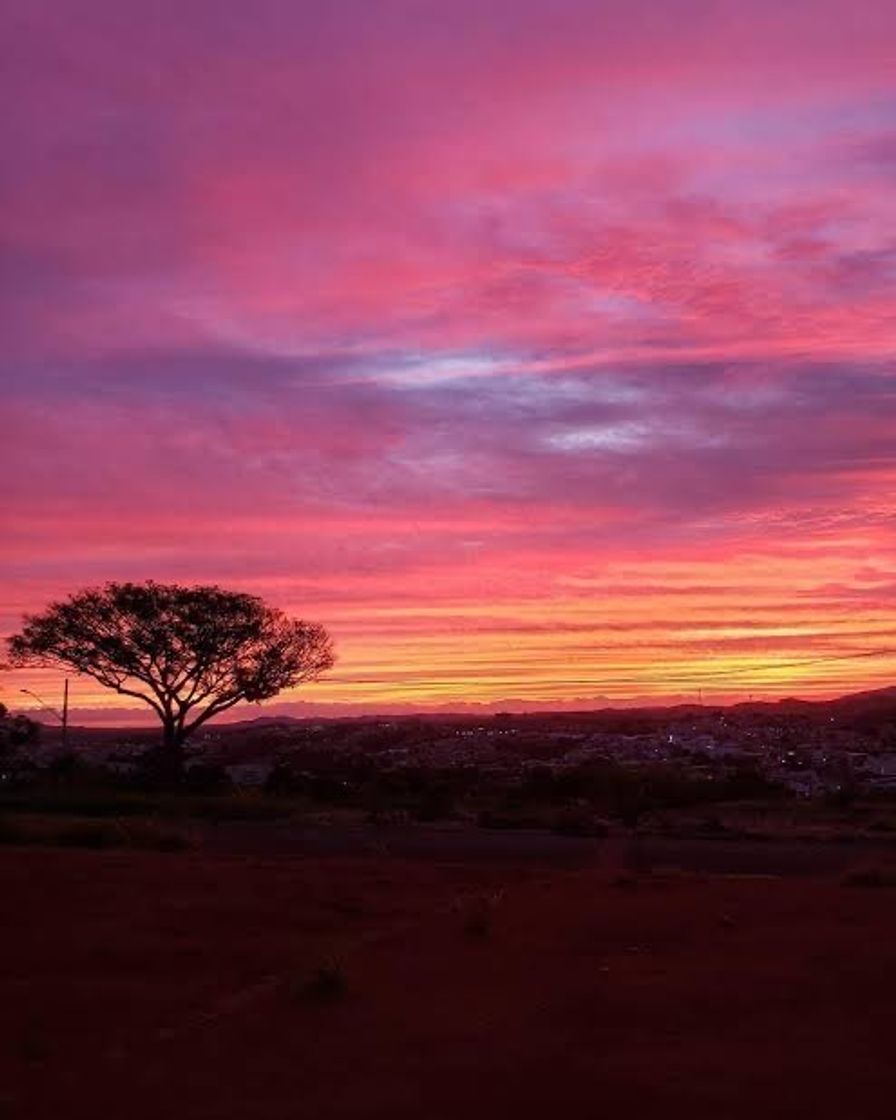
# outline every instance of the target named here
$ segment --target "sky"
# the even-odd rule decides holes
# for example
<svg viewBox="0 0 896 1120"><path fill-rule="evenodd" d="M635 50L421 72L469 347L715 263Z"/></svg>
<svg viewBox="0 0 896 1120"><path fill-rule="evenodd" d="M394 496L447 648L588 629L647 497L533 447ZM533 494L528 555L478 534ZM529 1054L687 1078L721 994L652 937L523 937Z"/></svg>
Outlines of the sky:
<svg viewBox="0 0 896 1120"><path fill-rule="evenodd" d="M113 579L213 583L252 593L332 631L340 660L325 680L282 695L275 711L351 713L478 705L493 708L829 695L896 682L896 5L887 0L183 0L8 0L4 6L0 249L2 260L0 634L60 596ZM59 672L2 673L0 701L27 708L24 686L57 704ZM129 717L121 700L79 678L72 699L83 721Z"/></svg>

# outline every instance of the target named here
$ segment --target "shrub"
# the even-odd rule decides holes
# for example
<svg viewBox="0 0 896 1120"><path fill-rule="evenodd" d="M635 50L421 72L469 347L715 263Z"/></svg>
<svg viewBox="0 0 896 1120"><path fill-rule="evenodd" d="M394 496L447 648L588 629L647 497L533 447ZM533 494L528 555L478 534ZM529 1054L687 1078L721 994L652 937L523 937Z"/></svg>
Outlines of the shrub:
<svg viewBox="0 0 896 1120"><path fill-rule="evenodd" d="M39 790L19 791L3 799L3 804L13 811L70 816L84 816L105 818L148 814L154 811L156 800L144 796L104 789L94 790L78 790L66 788L55 788Z"/></svg>
<svg viewBox="0 0 896 1120"><path fill-rule="evenodd" d="M542 817L534 813L527 813L512 809L487 809L480 812L477 817L477 823L480 828L491 829L536 829L544 826L544 821Z"/></svg>
<svg viewBox="0 0 896 1120"><path fill-rule="evenodd" d="M551 831L559 835L574 837L605 839L609 834L609 825L605 820L586 810L576 809L569 809L561 812L556 816L551 826Z"/></svg>
<svg viewBox="0 0 896 1120"><path fill-rule="evenodd" d="M316 1002L331 1002L342 998L347 994L348 986L344 971L339 961L335 959L329 959L316 967L309 975L302 975L290 981L289 986L292 995L299 999Z"/></svg>
<svg viewBox="0 0 896 1120"><path fill-rule="evenodd" d="M199 794L212 794L230 792L233 787L233 783L227 771L223 766L206 763L194 763L185 770L183 781L184 788L187 792Z"/></svg>
<svg viewBox="0 0 896 1120"><path fill-rule="evenodd" d="M416 819L422 822L430 822L450 818L455 812L455 799L454 792L448 785L434 784L423 791L414 813Z"/></svg>
<svg viewBox="0 0 896 1120"><path fill-rule="evenodd" d="M101 849L126 846L125 835L120 823L116 821L79 821L70 823L59 823L39 837L37 842L58 846Z"/></svg>
<svg viewBox="0 0 896 1120"><path fill-rule="evenodd" d="M20 817L5 817L0 820L0 843L16 845L51 846L96 849L128 848L159 851L182 851L194 846L194 838L183 831L153 820L67 820Z"/></svg>
<svg viewBox="0 0 896 1120"><path fill-rule="evenodd" d="M292 796L308 794L309 784L308 776L295 771L293 767L288 761L279 760L274 763L263 785L263 793L274 796Z"/></svg>
<svg viewBox="0 0 896 1120"><path fill-rule="evenodd" d="M504 894L503 889L486 894L481 894L456 900L454 909L460 913L464 932L472 937L485 938L492 934L494 915L503 901Z"/></svg>
<svg viewBox="0 0 896 1120"><path fill-rule="evenodd" d="M167 852L184 851L198 846L195 835L178 828L152 820L135 820L122 825L122 830L126 846L137 849Z"/></svg>
<svg viewBox="0 0 896 1120"><path fill-rule="evenodd" d="M842 885L849 887L864 888L877 888L896 887L896 872L876 867L858 868L848 872L842 878Z"/></svg>

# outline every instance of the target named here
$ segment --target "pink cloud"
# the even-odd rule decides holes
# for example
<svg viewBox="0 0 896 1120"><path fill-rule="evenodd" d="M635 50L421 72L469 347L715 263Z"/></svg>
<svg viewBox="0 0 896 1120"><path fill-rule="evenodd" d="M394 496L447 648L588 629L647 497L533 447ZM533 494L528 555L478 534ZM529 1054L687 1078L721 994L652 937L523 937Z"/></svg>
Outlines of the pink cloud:
<svg viewBox="0 0 896 1120"><path fill-rule="evenodd" d="M302 3L266 0L252 6L197 0L133 11L107 0L78 5L25 0L9 8L6 170L0 189L4 293L3 500L10 527L0 562L0 629L67 589L110 578L212 579L257 589L301 613L306 603L337 631L345 656L319 703L383 704L527 696L676 694L726 657L724 688L821 690L879 679L893 664L846 659L770 678L759 656L791 662L821 646L831 657L882 640L892 612L892 571L868 582L857 573L892 556L896 235L892 225L893 5L616 0ZM694 621L744 623L751 611L792 622L791 632L687 637ZM848 633L840 622L858 601L865 617ZM478 647L458 640L483 617ZM582 624L594 641L575 645Z"/></svg>

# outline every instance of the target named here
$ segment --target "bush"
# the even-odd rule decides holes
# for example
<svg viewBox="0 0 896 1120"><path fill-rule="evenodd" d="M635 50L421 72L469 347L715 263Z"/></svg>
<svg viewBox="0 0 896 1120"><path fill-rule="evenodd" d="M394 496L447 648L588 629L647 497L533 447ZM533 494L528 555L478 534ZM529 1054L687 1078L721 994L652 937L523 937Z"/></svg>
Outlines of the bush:
<svg viewBox="0 0 896 1120"><path fill-rule="evenodd" d="M587 810L579 809L568 809L558 813L551 825L551 831L558 835L574 837L605 839L609 834L610 828L606 821Z"/></svg>
<svg viewBox="0 0 896 1120"><path fill-rule="evenodd" d="M847 887L864 888L881 888L896 887L896 872L876 867L869 868L858 868L846 873L842 879L842 885Z"/></svg>
<svg viewBox="0 0 896 1120"><path fill-rule="evenodd" d="M268 821L281 820L289 816L291 805L268 800L250 793L233 793L180 798L174 797L160 803L159 810L174 816L192 818L214 822L233 821Z"/></svg>
<svg viewBox="0 0 896 1120"><path fill-rule="evenodd" d="M23 715L12 715L5 706L0 702L0 758L9 755L18 747L37 741L40 735L40 724Z"/></svg>
<svg viewBox="0 0 896 1120"><path fill-rule="evenodd" d="M197 841L196 836L182 829L151 820L135 820L123 824L122 830L125 838L126 846L137 849L168 852L183 851L196 847Z"/></svg>
<svg viewBox="0 0 896 1120"><path fill-rule="evenodd" d="M36 764L29 759L16 755L7 754L0 756L0 791L4 792L25 789L34 784L39 774L39 769Z"/></svg>
<svg viewBox="0 0 896 1120"><path fill-rule="evenodd" d="M503 901L504 895L503 889L498 891L461 898L456 900L454 909L460 913L464 932L470 936L478 938L485 938L490 936L493 930L494 916Z"/></svg>
<svg viewBox="0 0 896 1120"><path fill-rule="evenodd" d="M434 784L423 791L414 813L415 818L422 822L429 822L446 819L453 816L455 809L455 799L454 792L448 785Z"/></svg>
<svg viewBox="0 0 896 1120"><path fill-rule="evenodd" d="M318 966L308 975L302 975L292 980L289 986L292 994L295 998L316 1002L331 1002L342 998L347 994L348 984L342 967L338 960L331 959Z"/></svg>
<svg viewBox="0 0 896 1120"><path fill-rule="evenodd" d="M263 793L273 796L293 796L308 793L309 783L306 776L296 772L288 762L281 760L274 763L263 785Z"/></svg>
<svg viewBox="0 0 896 1120"><path fill-rule="evenodd" d="M50 786L62 789L83 789L109 785L111 776L104 767L92 764L72 750L54 756L41 772L42 781Z"/></svg>
<svg viewBox="0 0 896 1120"><path fill-rule="evenodd" d="M543 828L545 824L544 818L534 813L528 813L512 809L487 809L480 812L477 817L477 823L480 828L501 830L510 829L534 829Z"/></svg>
<svg viewBox="0 0 896 1120"><path fill-rule="evenodd" d="M102 849L126 846L125 835L118 821L78 821L76 822L54 822L54 827L42 832L38 831L35 842L56 846Z"/></svg>
<svg viewBox="0 0 896 1120"><path fill-rule="evenodd" d="M74 790L65 788L61 789L18 791L3 799L3 806L14 811L44 814L106 818L150 814L156 807L155 801L148 797L110 790Z"/></svg>
<svg viewBox="0 0 896 1120"><path fill-rule="evenodd" d="M233 783L226 769L222 766L205 763L195 763L187 768L184 773L183 786L186 792L198 794L216 794L230 792L233 788Z"/></svg>
<svg viewBox="0 0 896 1120"><path fill-rule="evenodd" d="M0 844L101 849L124 848L160 851L182 851L194 846L193 838L183 831L153 820L65 820L7 816L0 819Z"/></svg>

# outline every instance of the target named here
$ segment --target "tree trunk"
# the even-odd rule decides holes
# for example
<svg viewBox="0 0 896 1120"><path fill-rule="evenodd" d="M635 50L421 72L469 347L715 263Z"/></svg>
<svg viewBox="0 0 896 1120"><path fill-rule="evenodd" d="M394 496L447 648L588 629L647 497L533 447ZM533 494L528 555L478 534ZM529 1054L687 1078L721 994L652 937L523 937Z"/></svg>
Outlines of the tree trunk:
<svg viewBox="0 0 896 1120"><path fill-rule="evenodd" d="M159 760L158 775L161 782L165 785L178 785L183 777L184 763L183 736L173 717L163 721L163 734Z"/></svg>

